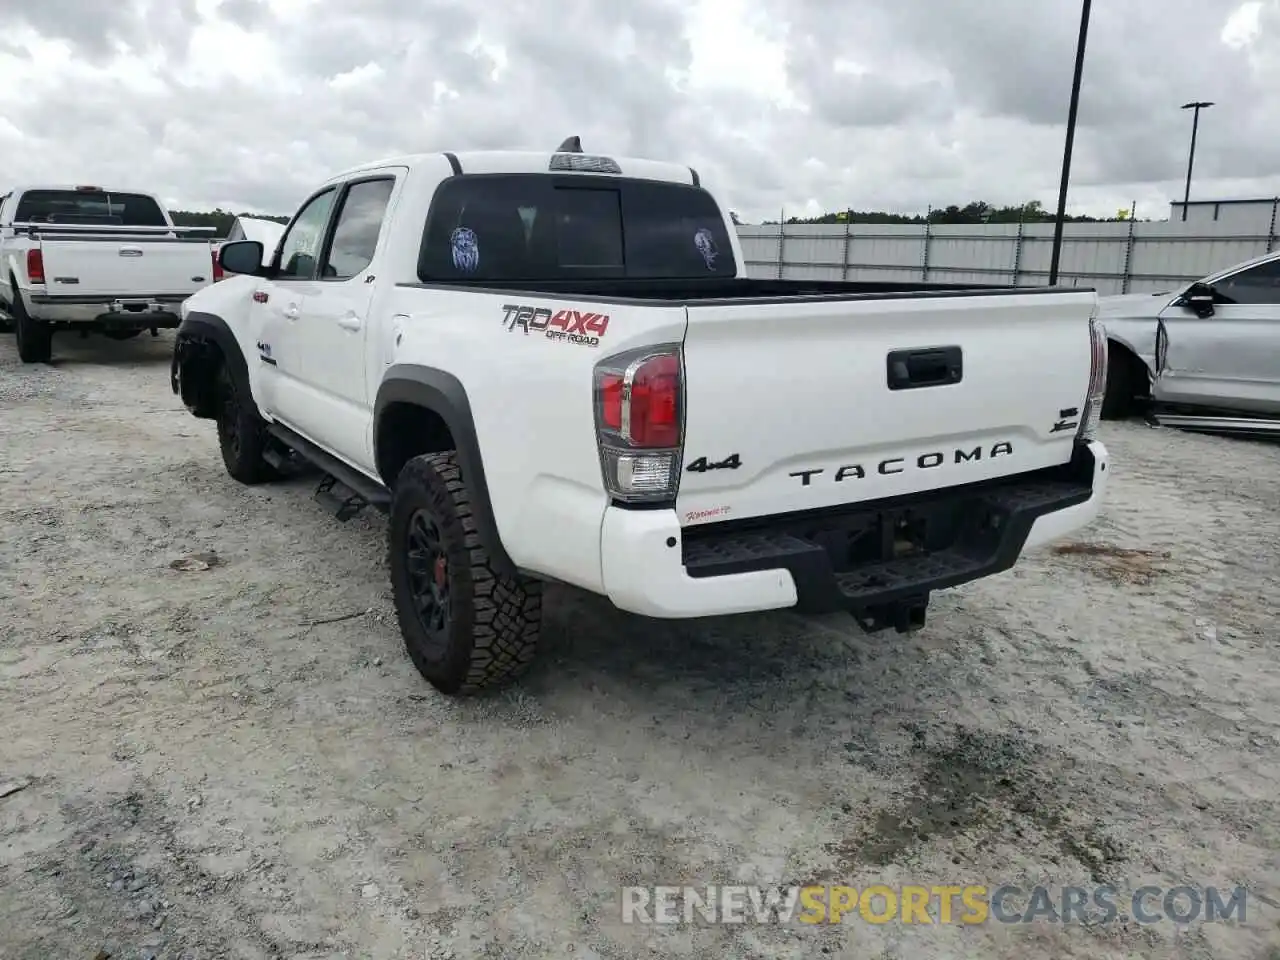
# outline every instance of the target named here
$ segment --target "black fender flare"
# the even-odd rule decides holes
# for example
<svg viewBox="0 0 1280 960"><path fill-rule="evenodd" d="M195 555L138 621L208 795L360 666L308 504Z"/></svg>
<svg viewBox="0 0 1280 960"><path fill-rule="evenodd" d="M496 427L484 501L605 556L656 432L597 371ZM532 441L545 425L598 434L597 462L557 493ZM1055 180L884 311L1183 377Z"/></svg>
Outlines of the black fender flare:
<svg viewBox="0 0 1280 960"><path fill-rule="evenodd" d="M207 344L211 342L220 352L239 396L252 397L246 361L238 341L224 319L212 313L192 311L184 317L176 333L171 368L171 390L186 402L194 396L191 385L183 386L179 371L185 368L189 361L200 363L208 359Z"/></svg>
<svg viewBox="0 0 1280 960"><path fill-rule="evenodd" d="M443 420L454 440L458 462L468 489L478 533L488 554L501 573L514 576L518 571L502 543L491 503L472 412L466 390L457 377L441 369L415 364L395 364L387 369L375 399L373 431L375 454L383 415L391 403L409 403L433 412ZM379 461L378 470L383 483L389 487L394 479L383 475L383 465Z"/></svg>

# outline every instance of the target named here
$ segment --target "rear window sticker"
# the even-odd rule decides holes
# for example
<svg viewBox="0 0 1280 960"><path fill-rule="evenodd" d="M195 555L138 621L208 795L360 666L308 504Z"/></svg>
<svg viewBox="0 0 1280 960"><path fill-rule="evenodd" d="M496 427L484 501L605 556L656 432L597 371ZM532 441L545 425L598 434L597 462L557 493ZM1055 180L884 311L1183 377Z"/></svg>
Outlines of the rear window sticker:
<svg viewBox="0 0 1280 960"><path fill-rule="evenodd" d="M480 255L477 236L471 228L459 227L452 232L450 239L452 250L452 260L455 268L467 273L472 273L479 267Z"/></svg>
<svg viewBox="0 0 1280 960"><path fill-rule="evenodd" d="M712 231L704 227L697 230L694 236L694 244L704 261L708 270L715 270L715 261L718 255Z"/></svg>

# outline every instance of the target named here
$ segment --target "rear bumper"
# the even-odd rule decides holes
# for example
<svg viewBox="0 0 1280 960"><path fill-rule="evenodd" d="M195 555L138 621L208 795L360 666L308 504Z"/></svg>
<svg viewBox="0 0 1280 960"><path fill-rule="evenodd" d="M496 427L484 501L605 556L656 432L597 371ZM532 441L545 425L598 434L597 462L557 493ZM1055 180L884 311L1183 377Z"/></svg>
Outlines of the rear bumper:
<svg viewBox="0 0 1280 960"><path fill-rule="evenodd" d="M180 322L180 305L188 296L184 294L161 294L120 297L98 296L88 297L30 294L25 297L26 308L32 318L57 328L66 327L104 329L122 329L176 328Z"/></svg>
<svg viewBox="0 0 1280 960"><path fill-rule="evenodd" d="M1108 452L1100 442L1079 445L1069 466L921 495L827 511L681 529L675 511L607 510L602 532L602 573L606 593L619 609L657 618L686 618L794 607L811 614L843 610L877 620L889 609L923 606L930 593L1010 569L1025 550L1042 546L1092 522L1098 514L1108 478ZM915 553L901 553L907 539L916 543Z"/></svg>

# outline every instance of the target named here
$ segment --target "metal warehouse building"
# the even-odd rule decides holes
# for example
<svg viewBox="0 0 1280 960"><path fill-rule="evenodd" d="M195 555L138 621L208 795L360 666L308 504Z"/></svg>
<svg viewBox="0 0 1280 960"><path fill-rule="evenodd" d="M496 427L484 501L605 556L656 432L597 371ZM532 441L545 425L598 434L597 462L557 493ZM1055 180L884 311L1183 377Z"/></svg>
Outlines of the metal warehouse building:
<svg viewBox="0 0 1280 960"><path fill-rule="evenodd" d="M1250 199L1202 200L1186 202L1176 201L1171 203L1170 221L1183 222L1183 207L1186 211L1186 224L1216 224L1226 227L1233 227L1249 233L1274 233L1277 212L1280 207L1280 197Z"/></svg>

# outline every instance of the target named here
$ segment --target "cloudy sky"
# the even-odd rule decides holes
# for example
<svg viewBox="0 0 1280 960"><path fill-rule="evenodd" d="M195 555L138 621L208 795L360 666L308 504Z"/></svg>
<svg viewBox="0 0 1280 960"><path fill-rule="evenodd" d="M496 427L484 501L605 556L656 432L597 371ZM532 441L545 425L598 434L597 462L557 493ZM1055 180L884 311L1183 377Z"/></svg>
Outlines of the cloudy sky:
<svg viewBox="0 0 1280 960"><path fill-rule="evenodd" d="M748 221L852 207L908 212L974 199L1055 206L1080 0L471 0L0 0L0 183L82 182L151 190L180 208L290 213L312 185L353 163L403 152L511 147L552 149L565 135L580 134L586 149L688 162ZM1194 98L1218 102L1202 115L1193 197L1273 196L1280 186L1280 0L1102 0L1093 6L1069 208L1107 216L1137 200L1139 216L1162 218L1181 191L1192 117L1178 105Z"/></svg>

